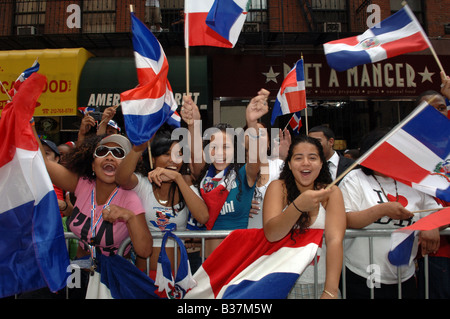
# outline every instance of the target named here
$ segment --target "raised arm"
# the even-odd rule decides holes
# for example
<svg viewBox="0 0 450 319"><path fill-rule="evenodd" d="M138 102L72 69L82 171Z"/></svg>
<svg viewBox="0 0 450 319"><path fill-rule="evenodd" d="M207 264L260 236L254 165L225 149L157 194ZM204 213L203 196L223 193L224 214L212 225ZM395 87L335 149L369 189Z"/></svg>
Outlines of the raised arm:
<svg viewBox="0 0 450 319"><path fill-rule="evenodd" d="M259 140L259 129L257 124L259 119L268 112L268 107L267 100L270 92L262 88L258 93L250 102L247 107L246 112L246 123L248 128L247 131L249 138L249 145L256 142L257 148L257 152L249 152L249 161L246 166L246 171L248 184L251 186L256 182L257 178L260 168L261 161ZM260 150L266 152L265 147Z"/></svg>
<svg viewBox="0 0 450 319"><path fill-rule="evenodd" d="M115 178L116 182L124 189L131 189L135 188L138 183L138 179L134 173L138 162L146 148L147 148L147 142L137 146L133 146L130 152L128 153L119 166L116 171Z"/></svg>
<svg viewBox="0 0 450 319"><path fill-rule="evenodd" d="M33 131L36 139L39 144L40 149L48 172L50 177L53 184L60 188L70 192L75 192L76 187L78 183L78 179L79 179L78 175L72 172L62 165L56 162L48 160L46 156L45 151L36 131L33 125Z"/></svg>
<svg viewBox="0 0 450 319"><path fill-rule="evenodd" d="M202 170L205 165L205 161L203 155L203 144L201 128L201 118L199 110L197 105L192 100L191 96L184 96L183 99L184 103L181 109L181 116L183 120L187 123L189 132L189 145L191 152L191 164L192 172L195 178L198 178Z"/></svg>

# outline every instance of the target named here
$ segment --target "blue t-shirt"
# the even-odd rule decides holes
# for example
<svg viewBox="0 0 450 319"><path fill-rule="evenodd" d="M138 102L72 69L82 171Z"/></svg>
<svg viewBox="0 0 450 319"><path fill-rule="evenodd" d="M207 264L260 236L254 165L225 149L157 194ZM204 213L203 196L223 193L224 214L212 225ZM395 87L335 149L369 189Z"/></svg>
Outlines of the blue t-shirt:
<svg viewBox="0 0 450 319"><path fill-rule="evenodd" d="M246 229L248 225L248 219L255 186L250 187L248 184L245 167L245 165L239 169L238 174L240 179L236 178L232 183L232 187L213 227L212 230L225 230ZM239 188L237 183L241 182L241 192L238 201Z"/></svg>

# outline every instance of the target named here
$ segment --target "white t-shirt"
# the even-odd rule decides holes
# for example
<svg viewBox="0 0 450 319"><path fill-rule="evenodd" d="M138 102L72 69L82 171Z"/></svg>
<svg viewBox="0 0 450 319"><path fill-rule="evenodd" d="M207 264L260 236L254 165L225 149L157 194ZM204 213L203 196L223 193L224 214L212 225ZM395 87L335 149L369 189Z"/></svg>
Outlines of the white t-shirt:
<svg viewBox="0 0 450 319"><path fill-rule="evenodd" d="M386 196L396 199L396 192L394 180L386 177L375 176L384 190L386 197L373 175L368 176L359 168L348 173L339 185L343 195L346 212L361 211L381 203L388 202ZM348 238L344 240L345 263L350 270L360 276L366 278L370 275L368 268L369 264L369 241L368 237L358 237L354 238ZM397 267L392 265L387 258L388 253L390 249L390 236L385 237L373 237L373 265L380 267L380 282L384 284L394 284L398 282L397 277ZM439 208L440 206L432 197L416 190L404 184L397 182L397 187L399 198L399 202L408 210L412 212L425 209ZM393 220L385 216L373 223L365 227L365 229L395 229L406 227L431 213L418 213L410 220ZM414 262L409 265L400 267L401 271L402 282L413 276L415 269ZM413 255L417 250L417 237L413 249Z"/></svg>
<svg viewBox="0 0 450 319"><path fill-rule="evenodd" d="M151 232L166 231L182 231L186 230L189 212L186 203L180 211L180 204L174 205L174 212L171 206L167 207L160 204L155 197L153 190L152 185L147 178L139 174L135 174L138 179L138 183L133 190L135 191L141 200L145 211L145 218L148 226ZM153 246L157 247L161 246L162 239L157 238L153 238ZM173 247L175 240L169 237L166 243L166 247ZM192 185L191 189L200 197L199 193L196 187Z"/></svg>
<svg viewBox="0 0 450 319"><path fill-rule="evenodd" d="M253 200L257 200L260 201L259 207L258 214L253 214L252 217L249 217L248 224L248 228L263 228L263 219L262 215L263 209L263 202L266 190L269 185L271 181L278 179L284 161L280 159L272 159L274 160L269 159L268 161L269 167L268 165L269 173L269 178L266 184L262 186L256 188L253 196ZM262 169L267 169L267 166Z"/></svg>

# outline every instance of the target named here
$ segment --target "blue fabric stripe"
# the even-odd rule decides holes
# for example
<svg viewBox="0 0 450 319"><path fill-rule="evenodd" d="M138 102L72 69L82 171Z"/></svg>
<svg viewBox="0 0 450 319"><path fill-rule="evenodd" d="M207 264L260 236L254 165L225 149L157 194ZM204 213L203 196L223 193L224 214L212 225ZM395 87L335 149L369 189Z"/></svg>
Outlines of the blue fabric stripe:
<svg viewBox="0 0 450 319"><path fill-rule="evenodd" d="M415 232L412 232L405 240L398 245L391 251L388 254L388 259L392 265L398 266L407 265L408 265L410 260L412 249L414 243L415 237Z"/></svg>
<svg viewBox="0 0 450 319"><path fill-rule="evenodd" d="M51 190L35 208L33 200L0 214L0 233L2 237L0 245L0 297L4 297L41 288L48 286L51 291L57 291L65 287L68 275L67 270L69 259L65 243L62 223L57 206L56 194Z"/></svg>
<svg viewBox="0 0 450 319"><path fill-rule="evenodd" d="M344 71L350 68L363 64L372 63L370 56L364 50L358 51L348 51L345 50L336 52L326 54L326 56L329 66L337 71Z"/></svg>
<svg viewBox="0 0 450 319"><path fill-rule="evenodd" d="M132 32L133 36L132 39L134 50L143 56L156 61L159 61L161 54L161 49L158 41L151 31L136 17L134 13L131 13L132 21Z"/></svg>
<svg viewBox="0 0 450 319"><path fill-rule="evenodd" d="M304 81L304 73L303 58L296 63L296 76L297 82Z"/></svg>
<svg viewBox="0 0 450 319"><path fill-rule="evenodd" d="M386 33L400 29L412 22L412 20L404 8L401 9L394 14L382 21L378 24L371 28L371 31L376 35L378 35Z"/></svg>
<svg viewBox="0 0 450 319"><path fill-rule="evenodd" d="M230 39L229 35L232 27L236 21L242 13L242 8L238 5L232 0L215 0L207 16L206 20L206 24L213 30L223 37L228 40Z"/></svg>
<svg viewBox="0 0 450 319"><path fill-rule="evenodd" d="M404 131L405 131L422 143L439 157L446 160L450 153L450 121L433 107L429 105L410 121L402 127Z"/></svg>
<svg viewBox="0 0 450 319"><path fill-rule="evenodd" d="M165 123L172 113L170 107L165 103L161 110L156 113L151 114L147 115L140 115L124 114L124 119L128 137L134 145L140 145L148 141L154 134L158 130L161 125Z"/></svg>
<svg viewBox="0 0 450 319"><path fill-rule="evenodd" d="M300 274L292 273L271 273L257 281L245 280L236 285L232 285L226 288L226 290L223 295L223 299L285 299L298 278Z"/></svg>

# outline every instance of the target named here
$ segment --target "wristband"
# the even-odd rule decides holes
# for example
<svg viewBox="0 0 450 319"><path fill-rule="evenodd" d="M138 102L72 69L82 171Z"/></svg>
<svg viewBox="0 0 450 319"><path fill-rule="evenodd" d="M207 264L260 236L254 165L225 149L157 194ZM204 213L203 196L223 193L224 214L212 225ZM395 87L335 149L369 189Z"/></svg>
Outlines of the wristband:
<svg viewBox="0 0 450 319"><path fill-rule="evenodd" d="M292 203L297 210L301 213L303 214L307 214L308 212L303 211L299 209L296 205L294 201Z"/></svg>

